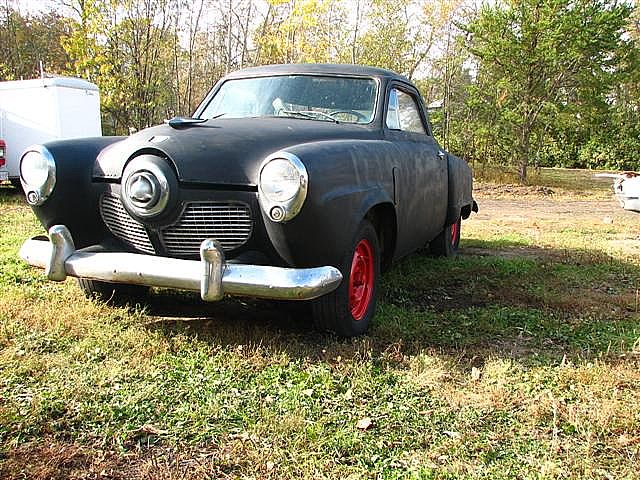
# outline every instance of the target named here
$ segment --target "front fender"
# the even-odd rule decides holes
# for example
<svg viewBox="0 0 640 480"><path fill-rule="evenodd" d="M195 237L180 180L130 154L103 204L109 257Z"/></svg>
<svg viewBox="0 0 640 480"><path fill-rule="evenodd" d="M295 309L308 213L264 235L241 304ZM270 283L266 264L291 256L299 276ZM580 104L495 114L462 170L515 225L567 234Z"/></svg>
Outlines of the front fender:
<svg viewBox="0 0 640 480"><path fill-rule="evenodd" d="M342 266L345 252L349 249L358 226L372 208L381 203L393 203L393 187L392 164L385 155L383 142L365 141L358 142L332 141L306 145L286 150L300 157L309 172L309 188L306 201L298 216L284 224L272 222L263 212L263 217L268 234L275 249L288 265L302 268L320 265Z"/></svg>
<svg viewBox="0 0 640 480"><path fill-rule="evenodd" d="M31 208L47 231L53 225L59 224L66 225L70 231L77 248L82 248L100 241L104 236L105 232L102 223L95 220L98 210L98 203L97 185L92 182L93 165L99 152L107 146L122 139L122 137L97 137L49 142L43 145L52 153L56 167L56 184L49 198L43 205Z"/></svg>

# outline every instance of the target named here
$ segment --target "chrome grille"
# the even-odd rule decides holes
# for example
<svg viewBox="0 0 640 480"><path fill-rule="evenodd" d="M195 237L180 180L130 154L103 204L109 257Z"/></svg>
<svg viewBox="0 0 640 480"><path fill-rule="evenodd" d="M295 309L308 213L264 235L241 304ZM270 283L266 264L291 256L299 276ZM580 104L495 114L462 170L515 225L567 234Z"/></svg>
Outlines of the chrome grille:
<svg viewBox="0 0 640 480"><path fill-rule="evenodd" d="M231 250L240 246L246 242L251 235L252 227L252 219L249 207L242 203L230 203L209 202L205 203L194 203L188 204L179 221L174 225L162 231L161 236L168 255L185 256L191 256L198 255L201 242L206 238L215 238L225 250Z"/></svg>
<svg viewBox="0 0 640 480"><path fill-rule="evenodd" d="M113 195L103 195L100 206L100 211L103 219L108 228L114 235L133 247L143 252L153 254L155 251L143 226L132 218L124 208L119 198Z"/></svg>

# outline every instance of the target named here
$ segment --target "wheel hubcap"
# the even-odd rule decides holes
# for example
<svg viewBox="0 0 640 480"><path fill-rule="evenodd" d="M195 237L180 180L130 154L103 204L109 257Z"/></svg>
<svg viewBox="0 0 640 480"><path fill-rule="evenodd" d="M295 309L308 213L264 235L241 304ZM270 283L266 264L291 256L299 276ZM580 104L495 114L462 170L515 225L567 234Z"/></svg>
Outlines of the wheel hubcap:
<svg viewBox="0 0 640 480"><path fill-rule="evenodd" d="M355 249L351 267L351 272L349 282L349 306L352 317L357 321L361 320L365 315L372 296L374 283L374 265L373 250L369 241L363 238L357 245Z"/></svg>

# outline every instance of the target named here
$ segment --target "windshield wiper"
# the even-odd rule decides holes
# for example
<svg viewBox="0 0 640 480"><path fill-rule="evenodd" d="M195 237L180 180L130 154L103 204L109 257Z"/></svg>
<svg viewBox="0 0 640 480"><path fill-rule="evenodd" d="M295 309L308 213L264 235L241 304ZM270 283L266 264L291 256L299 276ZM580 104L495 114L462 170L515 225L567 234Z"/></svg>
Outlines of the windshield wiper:
<svg viewBox="0 0 640 480"><path fill-rule="evenodd" d="M317 117L323 117L335 123L339 123L340 122L330 115L323 112L317 111L302 111L284 110L280 110L280 113L283 113L287 115L298 115L307 118L315 120L320 119Z"/></svg>
<svg viewBox="0 0 640 480"><path fill-rule="evenodd" d="M280 110L279 113L282 113L288 115L298 115L307 118L313 119L317 118L315 116L305 112L300 111L286 110Z"/></svg>

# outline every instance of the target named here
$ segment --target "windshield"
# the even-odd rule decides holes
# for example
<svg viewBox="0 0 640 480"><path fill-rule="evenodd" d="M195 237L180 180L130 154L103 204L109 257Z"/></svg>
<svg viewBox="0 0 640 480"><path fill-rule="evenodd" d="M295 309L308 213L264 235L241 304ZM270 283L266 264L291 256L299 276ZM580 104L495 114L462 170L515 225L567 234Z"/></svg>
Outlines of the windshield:
<svg viewBox="0 0 640 480"><path fill-rule="evenodd" d="M342 122L366 124L371 122L374 112L376 93L376 83L373 79L298 75L226 80L201 114L200 118L210 119L218 117L227 118L259 117L274 116L337 122Z"/></svg>

